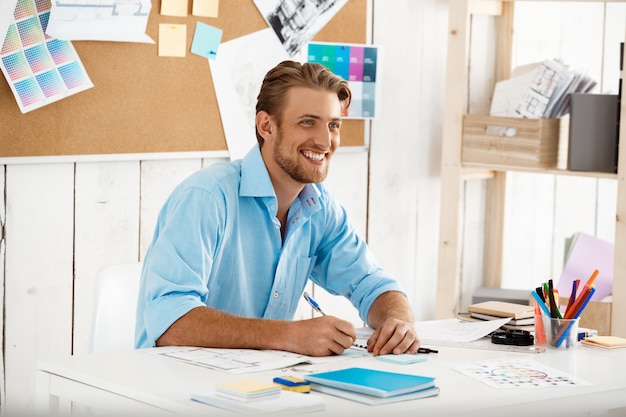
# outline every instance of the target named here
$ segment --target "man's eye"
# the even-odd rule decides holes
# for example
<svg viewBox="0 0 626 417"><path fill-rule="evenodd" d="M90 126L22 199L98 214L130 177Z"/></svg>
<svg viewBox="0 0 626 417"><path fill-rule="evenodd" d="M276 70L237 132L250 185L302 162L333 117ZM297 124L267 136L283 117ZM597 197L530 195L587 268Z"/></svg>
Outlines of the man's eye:
<svg viewBox="0 0 626 417"><path fill-rule="evenodd" d="M313 120L309 119L305 119L300 123L307 125L313 125Z"/></svg>
<svg viewBox="0 0 626 417"><path fill-rule="evenodd" d="M333 129L340 129L341 125L339 122L333 122L329 124L329 127Z"/></svg>

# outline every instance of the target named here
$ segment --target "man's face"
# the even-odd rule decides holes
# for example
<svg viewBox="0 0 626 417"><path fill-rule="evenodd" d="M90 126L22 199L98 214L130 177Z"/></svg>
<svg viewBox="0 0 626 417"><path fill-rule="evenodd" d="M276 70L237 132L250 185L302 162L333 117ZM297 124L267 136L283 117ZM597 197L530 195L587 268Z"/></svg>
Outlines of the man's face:
<svg viewBox="0 0 626 417"><path fill-rule="evenodd" d="M316 90L300 87L293 87L288 92L281 125L278 128L276 137L273 143L273 152L276 165L294 180L302 184L322 182L327 176L330 159L339 145L340 141L341 113L342 105L335 93L324 90Z"/></svg>

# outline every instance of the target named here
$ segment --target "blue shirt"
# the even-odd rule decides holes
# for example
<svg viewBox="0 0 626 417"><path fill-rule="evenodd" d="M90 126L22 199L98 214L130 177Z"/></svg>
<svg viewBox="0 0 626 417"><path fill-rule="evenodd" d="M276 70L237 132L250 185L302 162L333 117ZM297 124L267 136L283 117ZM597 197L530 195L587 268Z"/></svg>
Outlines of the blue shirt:
<svg viewBox="0 0 626 417"><path fill-rule="evenodd" d="M347 220L345 209L333 198L323 184L307 184L290 207L283 242L277 217L277 199L258 146L254 147L242 160L216 163L193 174L176 187L160 211L152 243L145 256L138 302L135 343L137 348L152 347L163 332L179 318L194 308L204 305L243 317L291 320L309 279L329 292L347 297L357 309L365 323L372 302L382 293L391 290L402 291L400 284L383 271L373 258L366 245Z"/></svg>

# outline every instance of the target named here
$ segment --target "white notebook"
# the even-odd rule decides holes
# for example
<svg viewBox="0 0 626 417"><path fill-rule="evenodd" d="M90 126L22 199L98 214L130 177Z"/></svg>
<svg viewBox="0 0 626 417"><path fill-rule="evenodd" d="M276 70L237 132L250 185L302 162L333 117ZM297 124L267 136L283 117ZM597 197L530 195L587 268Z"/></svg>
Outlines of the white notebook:
<svg viewBox="0 0 626 417"><path fill-rule="evenodd" d="M257 415L286 415L293 416L305 413L320 411L325 409L324 399L318 395L293 392L282 390L279 395L275 398L247 403L226 398L219 395L214 391L201 394L192 394L191 399L198 402L224 409L244 414Z"/></svg>

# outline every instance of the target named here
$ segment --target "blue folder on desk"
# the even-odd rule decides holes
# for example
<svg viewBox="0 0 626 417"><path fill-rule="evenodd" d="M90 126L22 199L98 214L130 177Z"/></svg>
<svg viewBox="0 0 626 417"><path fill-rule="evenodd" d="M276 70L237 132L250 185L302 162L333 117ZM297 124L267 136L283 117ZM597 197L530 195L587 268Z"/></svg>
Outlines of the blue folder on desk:
<svg viewBox="0 0 626 417"><path fill-rule="evenodd" d="M315 384L384 398L398 396L433 388L435 384L435 378L431 377L400 373L396 373L364 368L353 367L333 371L309 374L304 376L304 379L308 380Z"/></svg>

